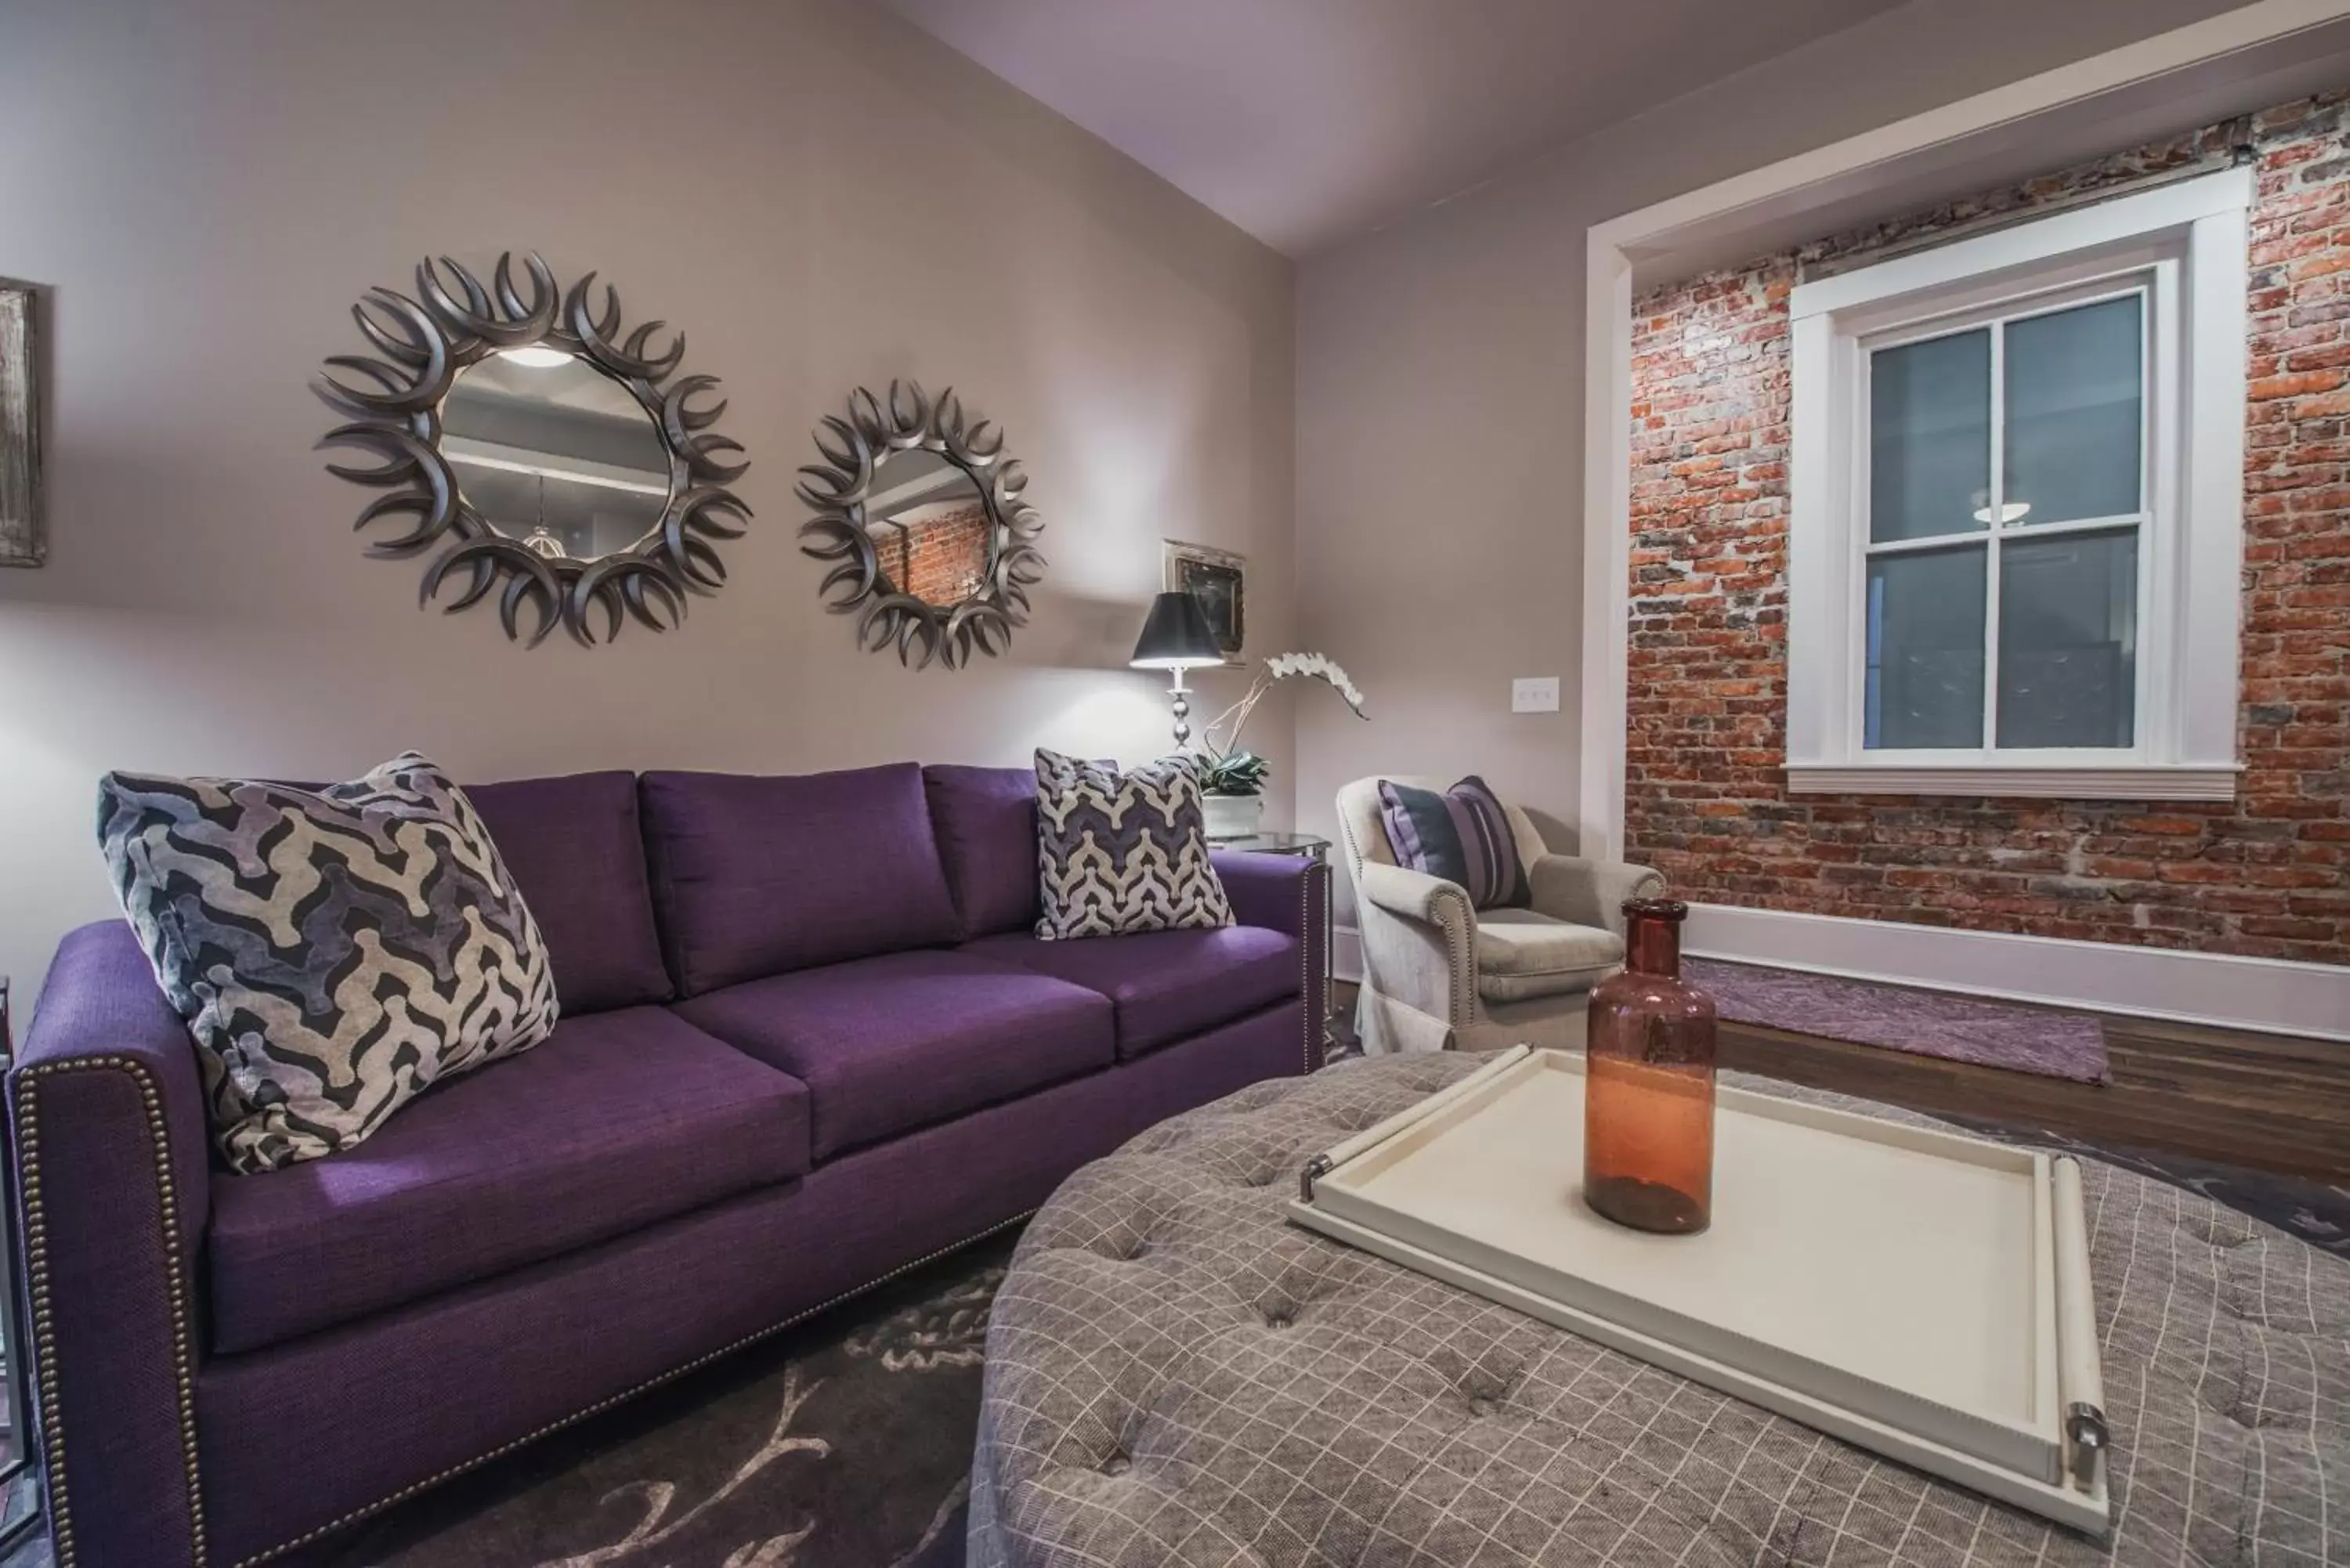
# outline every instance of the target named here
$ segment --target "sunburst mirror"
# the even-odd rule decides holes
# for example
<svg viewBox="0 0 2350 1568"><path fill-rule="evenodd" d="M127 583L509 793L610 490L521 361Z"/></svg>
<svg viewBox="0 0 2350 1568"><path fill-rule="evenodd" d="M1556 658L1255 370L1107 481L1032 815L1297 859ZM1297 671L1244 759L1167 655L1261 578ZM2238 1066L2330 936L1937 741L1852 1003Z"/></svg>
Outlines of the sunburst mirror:
<svg viewBox="0 0 2350 1568"><path fill-rule="evenodd" d="M990 421L970 419L951 389L932 399L916 383L892 381L885 398L859 387L848 399L846 416L827 416L814 434L822 462L802 467L798 493L814 514L800 528L804 554L832 564L818 590L832 613L856 615L858 644L870 651L893 649L910 668L963 666L976 653L1001 654L1031 609L1026 588L1041 579L1045 561L1034 544L1043 520L1023 499L1026 477Z"/></svg>
<svg viewBox="0 0 2350 1568"><path fill-rule="evenodd" d="M647 321L621 337L621 305L609 283L597 302L592 271L564 292L547 264L535 253L522 264L528 294L516 286L511 254L500 255L488 286L448 256L418 264L415 296L378 286L351 309L374 354L330 357L327 365L364 383L321 376L318 392L351 420L329 431L321 445L364 447L382 458L376 466L328 465L338 477L385 492L360 511L358 529L398 518L403 531L369 541L369 554L394 558L430 555L419 599L456 611L493 598L506 635L535 646L560 626L584 644L614 639L629 618L657 631L678 624L692 594L715 592L726 579L717 544L742 536L751 513L728 487L747 470L740 444L711 429L725 410L714 376L675 374L685 354L682 332L659 353L649 347L663 322Z"/></svg>

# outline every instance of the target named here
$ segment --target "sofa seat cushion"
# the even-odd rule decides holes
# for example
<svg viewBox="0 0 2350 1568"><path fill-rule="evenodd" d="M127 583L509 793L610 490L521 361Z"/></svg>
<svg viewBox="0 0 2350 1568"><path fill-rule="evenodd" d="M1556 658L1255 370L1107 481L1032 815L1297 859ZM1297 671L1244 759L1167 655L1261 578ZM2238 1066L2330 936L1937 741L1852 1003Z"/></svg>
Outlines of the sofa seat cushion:
<svg viewBox="0 0 2350 1568"><path fill-rule="evenodd" d="M1607 929L1569 922L1529 909L1503 909L1479 911L1476 940L1479 994L1490 1002L1511 1002L1586 990L1617 971L1627 951L1622 939Z"/></svg>
<svg viewBox="0 0 2350 1568"><path fill-rule="evenodd" d="M806 1083L813 1102L813 1157L820 1162L845 1151L941 1122L1115 1063L1113 1010L1107 997L1059 980L955 952L923 951L889 954L739 984L676 1004L681 1017L747 1054Z"/></svg>
<svg viewBox="0 0 2350 1568"><path fill-rule="evenodd" d="M209 1252L213 1349L226 1353L257 1348L595 1243L742 1192L791 1180L809 1168L810 1096L805 1085L656 1008L633 1008L563 1020L539 1048L434 1087L355 1148L273 1172L213 1178Z"/></svg>
<svg viewBox="0 0 2350 1568"><path fill-rule="evenodd" d="M1298 995L1305 982L1301 945L1295 939L1270 929L1238 925L1212 929L1172 930L1076 941L1042 940L1027 935L1001 935L968 943L959 951L1061 979L1107 997L1116 1006L1118 1056L1124 1061Z"/></svg>

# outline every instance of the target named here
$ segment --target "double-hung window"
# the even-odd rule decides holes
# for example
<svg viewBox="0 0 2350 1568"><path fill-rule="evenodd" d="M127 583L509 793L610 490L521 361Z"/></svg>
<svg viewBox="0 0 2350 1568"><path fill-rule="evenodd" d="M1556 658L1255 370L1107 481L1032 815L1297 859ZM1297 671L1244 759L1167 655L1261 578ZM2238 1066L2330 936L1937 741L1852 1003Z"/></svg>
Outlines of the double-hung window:
<svg viewBox="0 0 2350 1568"><path fill-rule="evenodd" d="M2233 171L2175 183L1808 283L1794 290L1793 521L1790 545L1788 772L1794 790L2200 799L2232 795L2244 400L2247 173Z"/></svg>

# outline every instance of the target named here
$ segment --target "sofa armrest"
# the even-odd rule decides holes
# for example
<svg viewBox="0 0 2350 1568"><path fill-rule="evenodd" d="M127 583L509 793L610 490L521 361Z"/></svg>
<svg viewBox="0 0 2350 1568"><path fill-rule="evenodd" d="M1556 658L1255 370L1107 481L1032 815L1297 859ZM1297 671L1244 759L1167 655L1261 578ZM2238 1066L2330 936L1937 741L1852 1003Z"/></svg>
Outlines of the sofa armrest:
<svg viewBox="0 0 2350 1568"><path fill-rule="evenodd" d="M205 1561L192 1395L200 1345L192 1280L209 1215L207 1114L192 1044L126 924L117 921L72 931L62 943L7 1085L25 1286L32 1304L33 1368L47 1462L51 1519L65 1562L181 1564Z"/></svg>
<svg viewBox="0 0 2350 1568"><path fill-rule="evenodd" d="M1537 912L1581 925L1602 928L1624 937L1627 928L1621 907L1627 898L1664 897L1667 886L1662 874L1649 867L1552 854L1537 857L1527 867L1534 908Z"/></svg>
<svg viewBox="0 0 2350 1568"><path fill-rule="evenodd" d="M1327 889L1327 868L1304 857L1211 849L1210 857L1231 904L1236 923L1272 929L1301 940L1310 936L1318 940L1322 930L1315 888Z"/></svg>
<svg viewBox="0 0 2350 1568"><path fill-rule="evenodd" d="M1464 887L1426 873L1367 860L1357 868L1355 883L1367 984L1456 1031L1471 1026L1478 1017L1475 909Z"/></svg>
<svg viewBox="0 0 2350 1568"><path fill-rule="evenodd" d="M1330 869L1327 864L1303 857L1211 849L1211 860L1230 900L1236 923L1278 930L1298 941L1300 952L1301 1064L1303 1072L1311 1073L1322 1064L1330 959L1327 948Z"/></svg>
<svg viewBox="0 0 2350 1568"><path fill-rule="evenodd" d="M1358 872L1356 884L1358 898L1369 901L1387 912L1425 923L1474 931L1474 910L1466 889L1455 883L1417 870L1381 863L1366 862Z"/></svg>

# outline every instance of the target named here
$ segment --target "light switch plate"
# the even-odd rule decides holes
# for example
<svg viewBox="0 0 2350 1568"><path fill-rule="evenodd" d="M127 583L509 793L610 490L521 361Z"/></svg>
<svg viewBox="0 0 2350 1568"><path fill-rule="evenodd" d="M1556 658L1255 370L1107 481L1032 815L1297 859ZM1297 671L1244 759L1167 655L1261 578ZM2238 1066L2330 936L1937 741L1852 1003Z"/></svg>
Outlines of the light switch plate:
<svg viewBox="0 0 2350 1568"><path fill-rule="evenodd" d="M1560 707L1560 678L1553 677L1516 677L1513 682L1513 712L1557 712Z"/></svg>

